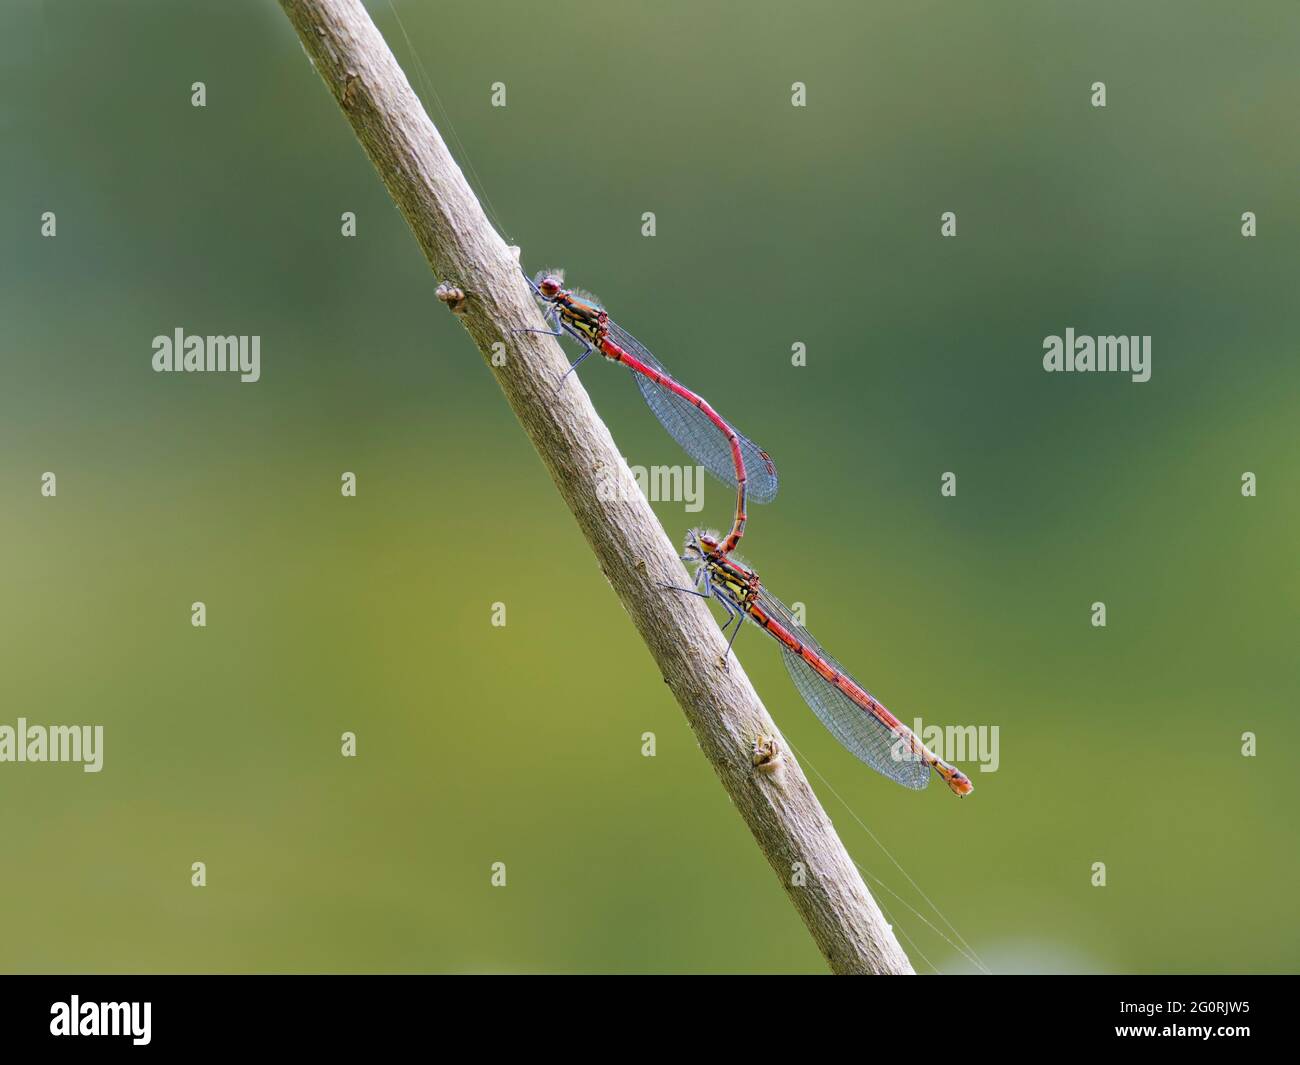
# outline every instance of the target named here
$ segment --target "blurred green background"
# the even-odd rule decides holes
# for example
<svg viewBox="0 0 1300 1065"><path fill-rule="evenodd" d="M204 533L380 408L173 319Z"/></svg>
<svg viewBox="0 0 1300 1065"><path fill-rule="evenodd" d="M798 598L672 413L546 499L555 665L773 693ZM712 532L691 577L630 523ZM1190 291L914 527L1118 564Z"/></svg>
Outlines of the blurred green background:
<svg viewBox="0 0 1300 1065"><path fill-rule="evenodd" d="M1289 971L1300 961L1297 822L1285 781L1297 727L1296 276L1300 9L1292 2L1116 4L396 3L442 105L436 104L386 0L370 10L529 269L557 264L775 456L784 486L774 505L753 508L745 553L781 598L807 603L809 628L902 718L999 727L1001 764L961 803L938 784L917 795L878 778L841 750L800 702L770 641L746 632L737 651L862 866L920 971L972 972L938 928L950 922L993 971ZM824 971L819 956L724 794L477 352L433 294L437 281L274 2L13 2L0 15L3 376L0 380L0 720L105 725L105 769L0 764L0 969L7 971ZM176 329L262 335L262 381L151 372L151 337ZM1066 329L1153 335L1153 379L1043 373L1042 337ZM593 359L581 378L631 462L683 462L622 370ZM729 491L710 480L702 514L657 504L669 533L728 520ZM939 239L939 214L957 212L958 238ZM341 731L358 733L359 758L339 757ZM359 474L358 498L339 497L343 470ZM190 627L191 601L208 603L208 628ZM58 498L40 498L43 471L58 473ZM808 107L790 107L791 82L807 82ZM194 860L208 863L208 887L189 886ZM1107 602L1108 627L1090 626L1092 601ZM507 863L508 887L489 886L492 862ZM1258 498L1240 496L1244 470L1258 474ZM1239 235L1245 210L1257 212L1259 237ZM959 475L955 500L938 494L946 470ZM1106 109L1088 105L1095 80L1107 83ZM57 238L39 236L45 210L57 212ZM338 233L346 210L359 215L355 240ZM207 108L190 106L192 82L207 83ZM658 236L640 236L642 212L657 213ZM658 734L658 757L640 756L644 731ZM1241 757L1244 731L1258 734L1258 757Z"/></svg>

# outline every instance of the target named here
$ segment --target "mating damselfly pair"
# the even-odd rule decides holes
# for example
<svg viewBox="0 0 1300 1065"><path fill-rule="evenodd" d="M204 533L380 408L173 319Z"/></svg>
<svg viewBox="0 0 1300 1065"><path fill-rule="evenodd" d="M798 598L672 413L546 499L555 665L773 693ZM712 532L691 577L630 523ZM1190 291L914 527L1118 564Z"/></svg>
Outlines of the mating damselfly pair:
<svg viewBox="0 0 1300 1065"><path fill-rule="evenodd" d="M572 337L584 347L565 377L594 351L629 368L646 402L667 431L700 465L738 490L732 528L725 538L693 530L688 537L683 561L696 563L695 588L662 585L666 591L697 595L720 604L726 614L723 631L734 624L727 651L728 657L740 628L749 620L777 640L796 688L810 708L842 746L880 774L914 790L927 787L933 769L956 795L967 796L974 788L967 776L931 752L918 738L836 662L762 584L756 573L731 557L745 532L747 500L770 502L777 492L777 472L769 455L740 432L699 395L676 380L646 347L617 325L594 297L565 287L558 271L547 271L529 280L552 329L521 331Z"/></svg>

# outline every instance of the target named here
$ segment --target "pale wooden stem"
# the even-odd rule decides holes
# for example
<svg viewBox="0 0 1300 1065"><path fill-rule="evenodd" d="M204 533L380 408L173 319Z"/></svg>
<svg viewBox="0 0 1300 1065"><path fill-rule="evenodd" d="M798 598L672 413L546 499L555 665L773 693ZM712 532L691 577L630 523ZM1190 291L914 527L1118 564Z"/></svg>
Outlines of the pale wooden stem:
<svg viewBox="0 0 1300 1065"><path fill-rule="evenodd" d="M694 732L700 746L833 971L841 973L911 973L911 966L791 753L734 656L724 668L724 642L705 604L695 597L665 593L658 582L681 584L686 579L675 548L635 484L624 460L575 375L557 394L555 386L567 363L554 339L513 331L542 324L538 310L513 253L496 232L360 0L280 0L313 63L336 100L414 234L436 275L464 291L464 301L449 301L486 359L506 398L545 465ZM775 744L781 765L755 768L752 754L760 739ZM507 356L499 366L490 358L498 343Z"/></svg>

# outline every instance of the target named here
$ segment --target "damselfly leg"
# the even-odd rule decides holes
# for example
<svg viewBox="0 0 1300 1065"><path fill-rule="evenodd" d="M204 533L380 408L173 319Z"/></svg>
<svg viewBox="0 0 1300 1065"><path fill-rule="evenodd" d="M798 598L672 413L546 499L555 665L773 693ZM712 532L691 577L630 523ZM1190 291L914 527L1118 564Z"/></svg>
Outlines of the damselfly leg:
<svg viewBox="0 0 1300 1065"><path fill-rule="evenodd" d="M659 587L708 599L713 597L714 592L706 569L698 569L693 580L694 585L704 584L703 592L697 588L689 588L658 581ZM696 561L691 556L678 556L683 561Z"/></svg>
<svg viewBox="0 0 1300 1065"><path fill-rule="evenodd" d="M742 612L738 611L719 594L715 594L719 601L730 611L734 611L734 617L736 624L729 639L726 652L724 656L724 662L732 653L732 649L739 632L743 627L745 616ZM723 625L721 631L725 632L730 619Z"/></svg>
<svg viewBox="0 0 1300 1065"><path fill-rule="evenodd" d="M660 582L660 588L693 595L701 598L716 600L722 607L727 617L720 627L720 632L725 633L734 621L735 627L731 634L723 660L724 666L731 654L733 645L744 622L744 613L733 604L728 597L712 584L707 568L700 568L695 579L697 584L703 583L704 591ZM678 556L684 561L694 561L691 556Z"/></svg>
<svg viewBox="0 0 1300 1065"><path fill-rule="evenodd" d="M562 376L557 386L557 392L569 375L575 371L580 364L590 356L595 349L589 343L575 361L571 363L568 369Z"/></svg>
<svg viewBox="0 0 1300 1065"><path fill-rule="evenodd" d="M709 594L690 588L659 582L659 587L666 589L696 596L707 599L712 598Z"/></svg>
<svg viewBox="0 0 1300 1065"><path fill-rule="evenodd" d="M529 333L552 336L558 338L569 335L583 345L583 351L569 366L556 384L556 393L560 390L568 376L576 370L578 366L590 356L595 349L582 335L566 326L563 322L553 322L549 312L542 317L550 324L558 324L561 328L554 330L550 330L531 328L524 328L513 330L514 334Z"/></svg>

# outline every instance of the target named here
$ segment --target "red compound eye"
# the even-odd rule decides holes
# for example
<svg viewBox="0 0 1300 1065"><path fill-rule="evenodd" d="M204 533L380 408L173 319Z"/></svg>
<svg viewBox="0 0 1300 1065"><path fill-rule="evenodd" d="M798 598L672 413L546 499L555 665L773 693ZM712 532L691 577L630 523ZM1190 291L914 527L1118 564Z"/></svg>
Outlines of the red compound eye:
<svg viewBox="0 0 1300 1065"><path fill-rule="evenodd" d="M544 297L548 298L552 298L559 294L561 290L561 285L558 279L549 276L542 279L538 286L539 290Z"/></svg>

